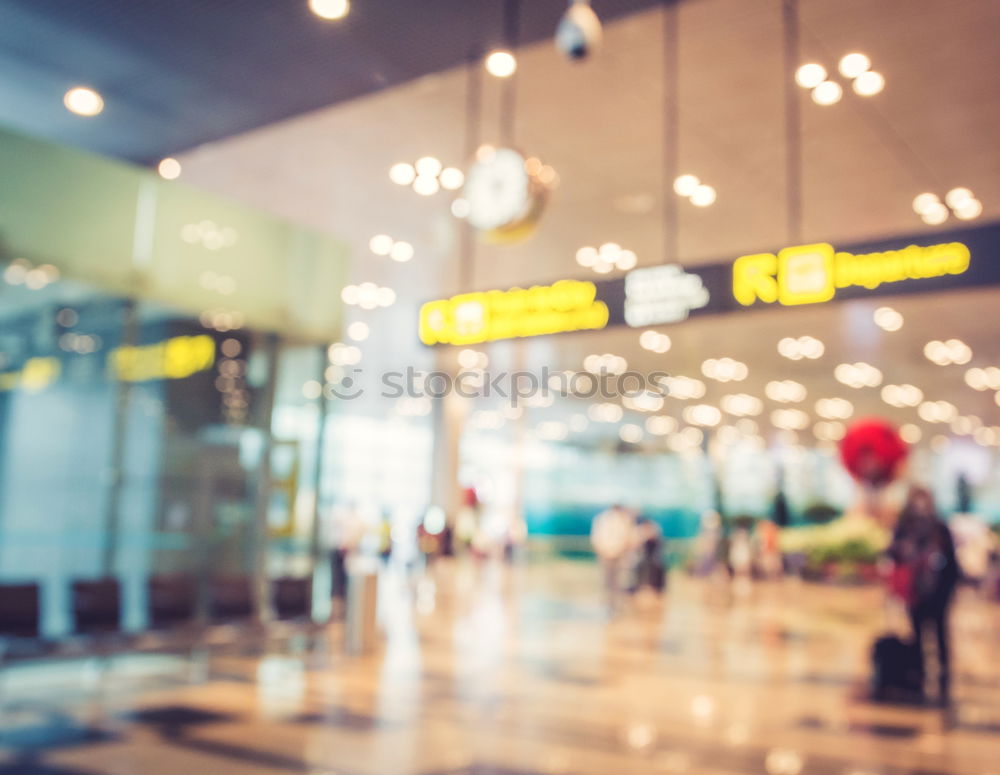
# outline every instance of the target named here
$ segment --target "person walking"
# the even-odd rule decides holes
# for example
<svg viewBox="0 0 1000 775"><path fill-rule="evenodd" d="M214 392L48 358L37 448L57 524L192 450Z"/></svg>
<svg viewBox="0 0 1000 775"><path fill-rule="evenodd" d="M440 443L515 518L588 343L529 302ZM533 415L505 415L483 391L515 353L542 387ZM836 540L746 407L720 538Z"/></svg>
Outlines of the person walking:
<svg viewBox="0 0 1000 775"><path fill-rule="evenodd" d="M927 489L915 486L910 491L895 528L889 554L895 565L893 584L896 592L905 602L913 630L914 643L920 663L920 677L926 678L926 658L924 654L924 635L926 629L933 628L937 644L938 698L942 705L950 702L950 642L948 630L948 614L960 573L951 532L938 515L932 495Z"/></svg>
<svg viewBox="0 0 1000 775"><path fill-rule="evenodd" d="M594 519L591 530L591 543L602 569L606 602L611 615L617 612L623 587L623 574L628 565L629 556L634 547L634 516L618 503L601 513Z"/></svg>

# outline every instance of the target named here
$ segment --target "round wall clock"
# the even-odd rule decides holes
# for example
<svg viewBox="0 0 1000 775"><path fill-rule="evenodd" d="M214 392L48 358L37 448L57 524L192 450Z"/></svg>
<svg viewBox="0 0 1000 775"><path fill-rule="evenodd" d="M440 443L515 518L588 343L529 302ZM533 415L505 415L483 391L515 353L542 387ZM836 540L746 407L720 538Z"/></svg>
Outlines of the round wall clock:
<svg viewBox="0 0 1000 775"><path fill-rule="evenodd" d="M537 159L527 159L518 151L511 148L484 146L477 151L476 160L467 173L463 195L468 204L467 222L479 232L483 241L494 244L508 244L525 239L534 231L543 210L549 189L539 176L542 166Z"/></svg>

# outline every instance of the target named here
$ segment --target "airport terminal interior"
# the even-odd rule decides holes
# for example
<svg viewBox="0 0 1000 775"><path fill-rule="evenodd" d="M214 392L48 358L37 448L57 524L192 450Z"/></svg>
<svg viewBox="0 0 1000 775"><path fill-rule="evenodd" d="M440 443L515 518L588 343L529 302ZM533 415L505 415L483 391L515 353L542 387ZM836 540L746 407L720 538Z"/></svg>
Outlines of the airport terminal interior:
<svg viewBox="0 0 1000 775"><path fill-rule="evenodd" d="M262 774L353 775L752 775L1000 775L1000 203L1000 1L977 0L0 0L0 775Z"/></svg>

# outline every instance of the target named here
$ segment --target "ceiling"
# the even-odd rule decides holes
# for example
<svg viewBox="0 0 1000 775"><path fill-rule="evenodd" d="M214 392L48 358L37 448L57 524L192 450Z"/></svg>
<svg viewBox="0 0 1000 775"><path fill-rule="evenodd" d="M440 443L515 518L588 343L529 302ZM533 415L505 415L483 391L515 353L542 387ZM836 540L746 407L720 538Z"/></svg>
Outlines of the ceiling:
<svg viewBox="0 0 1000 775"><path fill-rule="evenodd" d="M416 2L357 0L346 19L330 23L312 15L305 0L172 0L165 2L106 0L4 0L0 5L0 122L27 133L137 162L146 162L298 114L388 88L461 63L474 51L503 42L503 3L480 0L420 0ZM525 43L549 37L565 7L564 0L536 0L522 4L518 34ZM75 85L90 85L105 96L106 111L95 119L80 119L62 108L62 94ZM656 4L662 0L593 0L602 18L611 19Z"/></svg>
<svg viewBox="0 0 1000 775"><path fill-rule="evenodd" d="M617 4L618 19L606 14L603 51L581 65L565 61L548 39L563 3L535 2L534 43L521 48L515 94L515 144L556 167L561 180L537 233L520 246L476 246L470 280L460 289L461 227L450 214L448 193L422 197L389 181L390 165L432 154L448 165L462 166L475 143L499 138L504 84L483 76L479 137L466 136L467 69L458 65L470 40L483 40L482 28L466 29L455 59L397 79L391 69L383 88L333 93L303 86L318 102L292 107L264 81L255 126L268 109L275 117L315 110L181 153L182 182L210 189L339 237L353 248L352 281L370 280L396 289L399 301L389 309L351 315L372 325L361 366L369 370L455 363L453 350L427 351L415 341L418 304L463 289L501 288L587 275L573 260L577 247L613 240L637 252L640 266L664 261L664 209L678 207L678 259L691 266L791 244L786 214L782 41L780 5L732 0L689 0L679 6L680 171L696 174L719 191L716 204L700 209L674 197L663 177L663 10L651 3ZM953 218L939 228L924 225L910 208L915 194L968 185L985 205L980 222L1000 219L1000 87L992 74L1000 71L1000 4L989 0L917 0L893 4L872 0L801 0L803 61L821 61L832 71L840 55L857 49L868 54L887 82L884 93L866 100L848 91L838 105L820 108L801 92L803 156L803 242L828 240L841 245L905 234L932 241L935 232L960 225ZM950 401L989 425L1000 424L1000 411L991 392L974 392L962 380L965 367L932 365L921 353L928 339L961 338L974 350L971 366L1000 365L1000 344L989 321L1000 302L1000 290L976 289L929 296L893 297L906 322L900 332L884 333L871 322L875 303L858 301L703 318L664 328L674 340L671 351L658 357L639 347L637 331L624 329L485 346L494 367L580 369L587 353L618 353L634 368L697 376L705 358L733 357L751 366L746 383L708 384L705 401L716 403L723 393L748 392L760 397L770 379L795 379L807 387L806 411L821 397L847 397L858 415L876 413L916 422L914 409L892 410L879 399L879 389L851 389L832 379L836 364L863 360L881 368L885 382L917 384L929 399ZM776 353L779 338L809 334L824 341L827 353L817 361L788 361ZM368 240L381 232L413 243L414 260L401 265L369 253ZM208 123L214 111L182 96L163 109L163 132L183 133L190 113L177 105L198 105ZM370 30L348 45L393 52L397 42ZM305 49L331 31L301 33ZM558 405L541 414L579 411ZM338 304L339 288L329 288L330 304ZM940 429L924 424L927 439Z"/></svg>

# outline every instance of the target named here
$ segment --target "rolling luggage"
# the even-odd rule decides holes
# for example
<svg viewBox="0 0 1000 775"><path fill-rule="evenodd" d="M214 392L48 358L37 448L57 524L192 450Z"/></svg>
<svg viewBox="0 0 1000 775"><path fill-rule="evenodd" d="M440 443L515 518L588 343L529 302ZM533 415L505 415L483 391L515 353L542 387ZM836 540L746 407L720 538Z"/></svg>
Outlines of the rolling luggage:
<svg viewBox="0 0 1000 775"><path fill-rule="evenodd" d="M915 702L923 699L923 672L922 657L916 644L901 639L893 635L889 635L880 638L874 643L872 651L873 669L873 692L875 699L892 701Z"/></svg>

